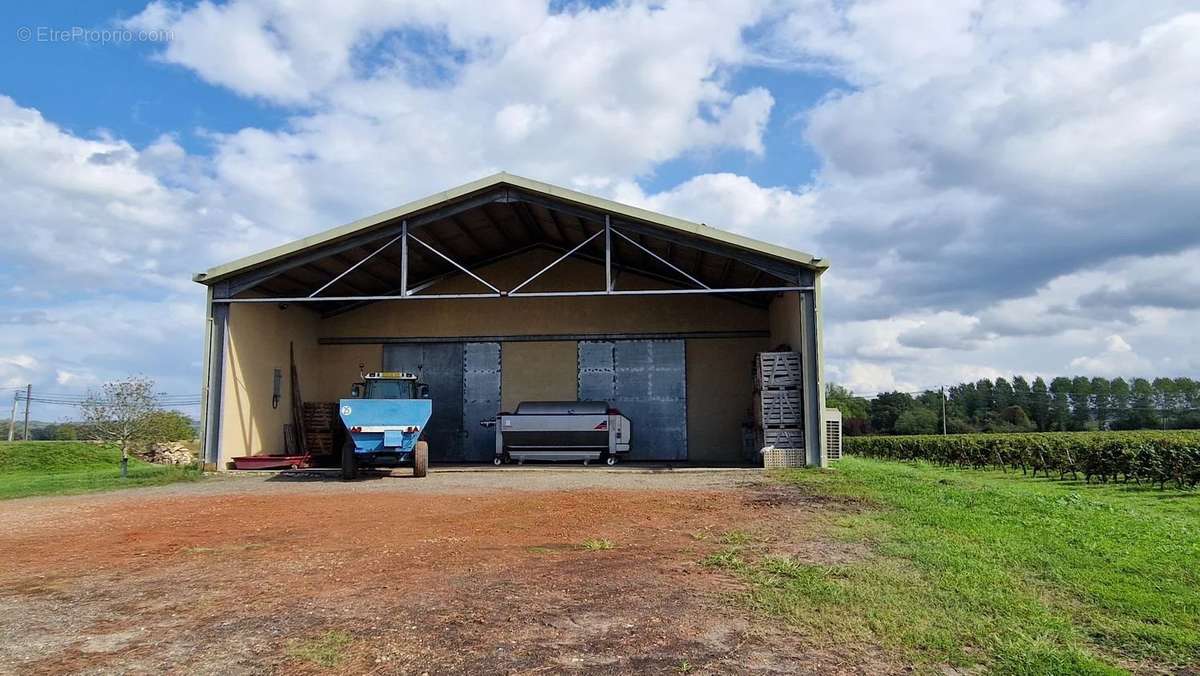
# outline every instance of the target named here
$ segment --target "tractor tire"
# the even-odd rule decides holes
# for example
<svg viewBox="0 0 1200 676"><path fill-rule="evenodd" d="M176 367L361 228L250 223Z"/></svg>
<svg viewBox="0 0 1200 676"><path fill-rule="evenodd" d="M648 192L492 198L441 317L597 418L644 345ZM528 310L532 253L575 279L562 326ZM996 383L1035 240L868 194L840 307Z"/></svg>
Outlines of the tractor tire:
<svg viewBox="0 0 1200 676"><path fill-rule="evenodd" d="M347 442L342 446L341 467L341 478L344 480L352 480L357 478L357 460L353 443Z"/></svg>
<svg viewBox="0 0 1200 676"><path fill-rule="evenodd" d="M422 478L427 475L428 465L428 443L424 441L418 441L414 447L413 458L413 477Z"/></svg>

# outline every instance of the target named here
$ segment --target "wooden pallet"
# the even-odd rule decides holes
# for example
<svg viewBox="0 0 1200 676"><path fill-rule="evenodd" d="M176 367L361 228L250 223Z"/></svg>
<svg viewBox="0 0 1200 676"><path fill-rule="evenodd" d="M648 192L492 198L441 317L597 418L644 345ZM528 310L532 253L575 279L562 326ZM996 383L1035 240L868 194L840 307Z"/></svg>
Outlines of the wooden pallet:
<svg viewBox="0 0 1200 676"><path fill-rule="evenodd" d="M795 448L804 449L806 445L803 427L793 426L795 427L759 427L756 432L759 448L770 446L782 448Z"/></svg>
<svg viewBox="0 0 1200 676"><path fill-rule="evenodd" d="M333 453L334 435L332 431L318 432L313 432L309 431L307 438L307 448L308 452L314 455L327 455Z"/></svg>
<svg viewBox="0 0 1200 676"><path fill-rule="evenodd" d="M797 389L765 389L755 393L755 408L756 422L763 426L785 427L790 426L802 426L804 419L803 401L801 392Z"/></svg>
<svg viewBox="0 0 1200 676"><path fill-rule="evenodd" d="M755 381L757 389L763 389L783 387L800 387L802 383L802 361L800 352L763 352L756 355L755 364Z"/></svg>
<svg viewBox="0 0 1200 676"><path fill-rule="evenodd" d="M323 432L336 429L338 419L337 404L333 402L304 402L302 416L306 433Z"/></svg>

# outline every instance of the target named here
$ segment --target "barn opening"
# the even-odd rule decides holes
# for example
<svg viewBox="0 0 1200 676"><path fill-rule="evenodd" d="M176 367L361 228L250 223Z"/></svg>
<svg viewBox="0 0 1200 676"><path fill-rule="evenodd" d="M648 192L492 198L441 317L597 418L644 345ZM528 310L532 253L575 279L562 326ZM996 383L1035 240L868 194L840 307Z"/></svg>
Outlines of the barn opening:
<svg viewBox="0 0 1200 676"><path fill-rule="evenodd" d="M221 468L233 456L281 453L293 397L328 403L346 397L361 368L415 372L428 384L435 410L426 430L432 463L490 461L494 432L481 423L523 401L607 400L634 424L630 460L732 465L743 461L745 428L753 403L753 357L782 345L803 355L804 441L808 465L823 464L820 277L828 264L812 255L521 177L502 173L197 274L194 279L208 288L208 329L205 354L203 449L205 461ZM275 369L290 374L295 371L273 402Z"/></svg>

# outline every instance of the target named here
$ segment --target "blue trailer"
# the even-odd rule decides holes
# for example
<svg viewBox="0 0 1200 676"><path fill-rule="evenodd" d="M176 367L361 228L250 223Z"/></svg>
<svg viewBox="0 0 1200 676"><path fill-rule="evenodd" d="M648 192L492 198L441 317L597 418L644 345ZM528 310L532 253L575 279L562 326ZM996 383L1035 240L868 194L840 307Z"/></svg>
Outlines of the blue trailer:
<svg viewBox="0 0 1200 676"><path fill-rule="evenodd" d="M432 413L432 405L427 386L419 382L416 375L404 372L375 372L362 375L362 382L353 385L350 398L339 400L339 414L349 436L342 452L342 477L348 479L355 478L358 468L412 466L414 477L425 477L428 466L428 443L421 438Z"/></svg>

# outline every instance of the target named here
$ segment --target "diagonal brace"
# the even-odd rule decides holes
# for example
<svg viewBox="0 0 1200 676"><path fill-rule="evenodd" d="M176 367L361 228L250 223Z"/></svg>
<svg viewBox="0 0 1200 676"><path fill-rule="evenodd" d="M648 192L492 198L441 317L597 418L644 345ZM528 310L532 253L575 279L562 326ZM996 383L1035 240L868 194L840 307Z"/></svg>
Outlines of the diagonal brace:
<svg viewBox="0 0 1200 676"><path fill-rule="evenodd" d="M396 236L380 247L341 273L312 293L307 297L311 298L317 296L318 294L344 277L397 241L405 236L404 231L401 234Z"/></svg>
<svg viewBox="0 0 1200 676"><path fill-rule="evenodd" d="M621 232L615 228L611 228L612 232L626 240L641 250L669 267L704 289L712 289L710 287L670 262Z"/></svg>
<svg viewBox="0 0 1200 676"><path fill-rule="evenodd" d="M567 258L578 251L604 233L604 230L600 230L592 235L545 267L508 292L508 296L519 295L518 291Z"/></svg>
<svg viewBox="0 0 1200 676"><path fill-rule="evenodd" d="M416 242L454 266L480 283L486 286L497 294L501 294L500 289L494 286L471 271L414 235L410 231L407 238Z"/></svg>

